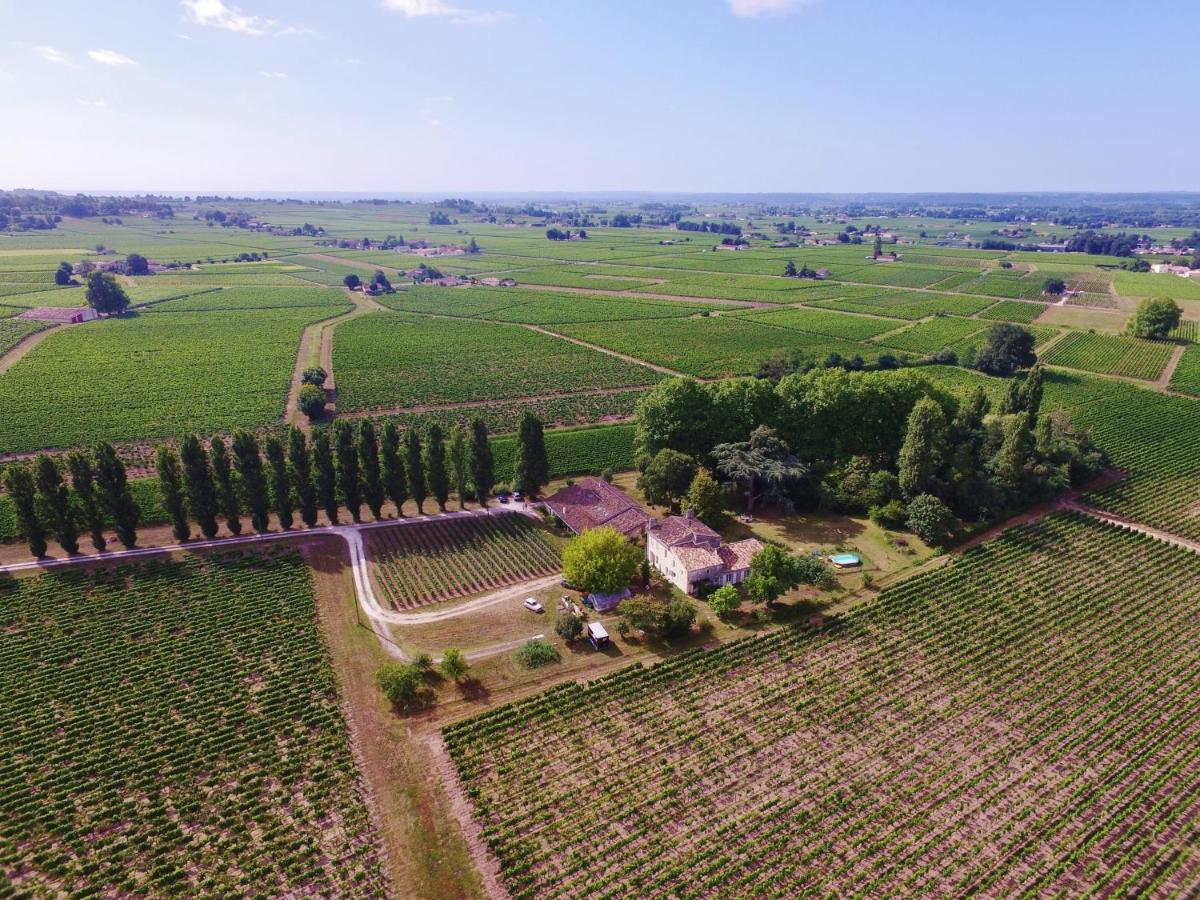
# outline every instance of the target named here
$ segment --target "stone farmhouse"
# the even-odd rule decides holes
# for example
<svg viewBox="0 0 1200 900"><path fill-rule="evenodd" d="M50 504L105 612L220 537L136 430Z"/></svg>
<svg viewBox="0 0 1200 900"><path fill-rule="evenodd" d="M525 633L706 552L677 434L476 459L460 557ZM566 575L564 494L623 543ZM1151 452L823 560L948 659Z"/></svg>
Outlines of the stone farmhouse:
<svg viewBox="0 0 1200 900"><path fill-rule="evenodd" d="M671 516L660 522L653 520L646 533L648 560L672 583L688 594L694 593L698 585L706 583L717 586L740 583L749 574L751 558L764 548L762 542L752 538L728 544L722 543L719 534L698 520L692 511L680 516Z"/></svg>

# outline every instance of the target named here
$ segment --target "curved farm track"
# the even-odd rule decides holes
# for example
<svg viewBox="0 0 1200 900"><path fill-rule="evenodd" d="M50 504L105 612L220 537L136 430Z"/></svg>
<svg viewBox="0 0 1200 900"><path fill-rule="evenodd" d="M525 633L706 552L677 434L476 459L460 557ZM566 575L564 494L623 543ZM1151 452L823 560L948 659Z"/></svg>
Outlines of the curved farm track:
<svg viewBox="0 0 1200 900"><path fill-rule="evenodd" d="M27 335L19 341L6 353L0 357L0 375L4 374L39 344L52 334L62 329L65 325L59 324L35 332Z"/></svg>

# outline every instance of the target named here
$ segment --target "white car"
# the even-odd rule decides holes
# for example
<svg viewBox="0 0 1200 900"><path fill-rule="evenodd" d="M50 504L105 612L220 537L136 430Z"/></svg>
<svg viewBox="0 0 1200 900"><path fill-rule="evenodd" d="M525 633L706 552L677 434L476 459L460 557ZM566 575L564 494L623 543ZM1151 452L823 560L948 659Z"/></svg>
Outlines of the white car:
<svg viewBox="0 0 1200 900"><path fill-rule="evenodd" d="M538 613L544 612L544 607L539 601L532 597L524 599L524 606L531 611Z"/></svg>

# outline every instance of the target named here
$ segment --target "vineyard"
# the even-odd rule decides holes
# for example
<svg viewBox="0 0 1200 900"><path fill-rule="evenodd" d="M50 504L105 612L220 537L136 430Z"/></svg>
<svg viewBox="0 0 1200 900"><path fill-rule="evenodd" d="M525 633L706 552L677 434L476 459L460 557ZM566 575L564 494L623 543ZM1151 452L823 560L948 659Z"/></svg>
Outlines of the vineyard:
<svg viewBox="0 0 1200 900"><path fill-rule="evenodd" d="M584 686L574 682L449 727L443 735L489 846L514 897L896 896L1060 896L1091 890L1105 896L1194 895L1200 888L1195 792L1200 782L1200 676L1195 662L1200 630L1200 560L1194 554L1080 517L1059 514L1037 526L1022 526L948 564L884 591L878 600L820 628L792 628L644 668L633 666Z"/></svg>
<svg viewBox="0 0 1200 900"><path fill-rule="evenodd" d="M334 369L337 374L339 411L413 407L422 404L493 400L603 387L631 387L651 384L662 377L653 370L522 327L462 321L396 313L374 313L341 324L334 338ZM645 325L630 325L645 330Z"/></svg>
<svg viewBox="0 0 1200 900"><path fill-rule="evenodd" d="M376 581L393 609L409 609L518 582L558 571L559 554L527 516L515 514L456 519L372 530L369 534L368 546Z"/></svg>
<svg viewBox="0 0 1200 900"><path fill-rule="evenodd" d="M1045 355L1043 362L1095 373L1117 375L1148 380L1157 379L1169 361L1173 348L1171 344L1115 335L1107 335L1073 331L1069 333Z"/></svg>
<svg viewBox="0 0 1200 900"><path fill-rule="evenodd" d="M374 840L337 696L334 676L318 628L307 568L296 556L253 557L233 555L0 582L0 669L5 687L0 698L0 890L6 896L193 896L308 895L377 896L385 892Z"/></svg>
<svg viewBox="0 0 1200 900"><path fill-rule="evenodd" d="M0 356L6 353L28 336L49 327L48 323L41 322L25 319L0 318Z"/></svg>
<svg viewBox="0 0 1200 900"><path fill-rule="evenodd" d="M1170 389L1200 397L1200 345L1193 345L1186 348L1173 374L1170 384Z"/></svg>
<svg viewBox="0 0 1200 900"><path fill-rule="evenodd" d="M1040 304L1015 300L1005 300L999 302L978 314L978 318L990 320L1027 324L1033 321L1043 314L1047 307Z"/></svg>
<svg viewBox="0 0 1200 900"><path fill-rule="evenodd" d="M992 301L987 299L952 295L940 295L926 292L912 291L885 293L877 291L867 294L814 302L813 305L825 308L861 313L869 313L914 321L936 315L972 316L991 305ZM808 304L810 294L803 301Z"/></svg>
<svg viewBox="0 0 1200 900"><path fill-rule="evenodd" d="M532 324L545 324L669 318L692 315L709 307L701 304L610 296L495 287L447 289L414 287L397 294L383 296L379 301L396 310L452 316L484 318L493 321Z"/></svg>
<svg viewBox="0 0 1200 900"><path fill-rule="evenodd" d="M906 321L863 315L855 316L806 307L798 307L741 314L743 317L760 323L848 340L863 341L903 326Z"/></svg>

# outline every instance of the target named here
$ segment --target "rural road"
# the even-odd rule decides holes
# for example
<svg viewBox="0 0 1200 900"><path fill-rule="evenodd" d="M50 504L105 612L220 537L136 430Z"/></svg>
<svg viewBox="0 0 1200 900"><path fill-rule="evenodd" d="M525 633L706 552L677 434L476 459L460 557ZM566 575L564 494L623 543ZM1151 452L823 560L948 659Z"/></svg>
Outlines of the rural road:
<svg viewBox="0 0 1200 900"><path fill-rule="evenodd" d="M60 559L34 560L0 566L0 574L57 569L100 561L119 561L164 555L176 552L225 548L275 542L318 535L340 537L347 545L357 601L385 651L402 662L412 660L393 640L388 630L389 625L417 624L451 618L473 610L545 588L560 580L557 574L506 588L448 610L420 613L402 613L386 609L375 594L371 580L363 533L376 528L409 526L431 521L501 515L534 515L530 512L503 506L492 506L485 509L465 510L426 516L346 525L327 526L197 541L153 547L120 550L97 554L82 554ZM523 640L476 649L466 653L467 659L475 659L506 652L522 644Z"/></svg>

